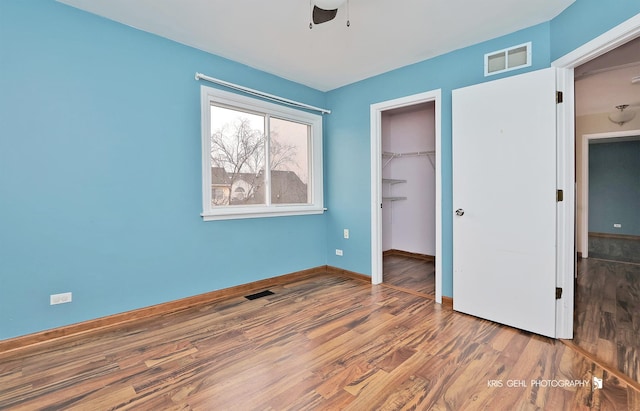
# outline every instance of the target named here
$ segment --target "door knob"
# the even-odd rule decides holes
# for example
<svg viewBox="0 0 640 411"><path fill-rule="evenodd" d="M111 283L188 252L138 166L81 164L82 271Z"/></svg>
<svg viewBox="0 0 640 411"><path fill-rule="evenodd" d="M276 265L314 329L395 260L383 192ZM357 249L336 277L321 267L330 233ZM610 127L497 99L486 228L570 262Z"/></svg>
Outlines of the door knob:
<svg viewBox="0 0 640 411"><path fill-rule="evenodd" d="M456 215L459 216L463 216L464 214L464 210L462 209L457 209L455 212Z"/></svg>

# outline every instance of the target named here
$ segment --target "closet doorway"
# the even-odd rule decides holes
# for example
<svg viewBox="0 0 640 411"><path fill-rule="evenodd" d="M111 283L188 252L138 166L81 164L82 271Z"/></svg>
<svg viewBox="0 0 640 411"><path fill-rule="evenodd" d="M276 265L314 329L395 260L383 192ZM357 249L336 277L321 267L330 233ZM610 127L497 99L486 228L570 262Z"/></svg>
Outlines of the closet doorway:
<svg viewBox="0 0 640 411"><path fill-rule="evenodd" d="M382 112L382 223L383 283L435 297L435 102L427 102L389 110Z"/></svg>
<svg viewBox="0 0 640 411"><path fill-rule="evenodd" d="M372 282L376 284L383 282L388 285L401 288L441 301L441 271L440 267L441 233L441 202L440 139L440 90L429 92L371 105L372 140Z"/></svg>

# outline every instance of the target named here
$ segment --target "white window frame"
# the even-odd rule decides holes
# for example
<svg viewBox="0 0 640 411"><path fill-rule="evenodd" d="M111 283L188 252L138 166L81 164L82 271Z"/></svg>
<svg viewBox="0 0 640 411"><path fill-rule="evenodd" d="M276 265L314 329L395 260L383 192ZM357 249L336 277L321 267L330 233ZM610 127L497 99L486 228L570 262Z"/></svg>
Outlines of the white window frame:
<svg viewBox="0 0 640 411"><path fill-rule="evenodd" d="M202 191L203 210L201 214L204 221L301 215L320 214L324 213L323 191L322 122L322 116L284 106L206 86L201 86ZM310 125L309 158L310 165L309 170L310 201L305 204L270 204L270 199L266 199L267 205L250 205L212 206L211 201L212 192L211 171L211 108L211 104L222 105L244 111L248 111L268 115L282 119Z"/></svg>

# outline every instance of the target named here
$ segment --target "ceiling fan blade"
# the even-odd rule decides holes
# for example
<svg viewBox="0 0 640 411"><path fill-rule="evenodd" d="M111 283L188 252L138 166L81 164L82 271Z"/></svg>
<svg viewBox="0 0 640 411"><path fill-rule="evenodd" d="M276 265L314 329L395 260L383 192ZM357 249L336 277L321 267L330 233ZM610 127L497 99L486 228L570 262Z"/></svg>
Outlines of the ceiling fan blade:
<svg viewBox="0 0 640 411"><path fill-rule="evenodd" d="M314 24L319 24L327 22L335 18L337 14L338 9L326 10L314 5L312 15L312 19Z"/></svg>

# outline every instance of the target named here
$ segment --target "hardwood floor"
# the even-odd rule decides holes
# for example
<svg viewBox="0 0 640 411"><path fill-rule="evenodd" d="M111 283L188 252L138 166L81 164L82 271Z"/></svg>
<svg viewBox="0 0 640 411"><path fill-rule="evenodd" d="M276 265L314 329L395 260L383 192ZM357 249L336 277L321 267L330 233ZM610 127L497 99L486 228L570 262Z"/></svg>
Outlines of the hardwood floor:
<svg viewBox="0 0 640 411"><path fill-rule="evenodd" d="M237 297L138 322L116 330L107 331L7 355L0 354L0 410L64 409L69 410L338 410L530 410L640 410L640 394L562 343L445 309L428 299L385 286L372 286L365 281L333 274L313 277L270 288L275 294L253 300ZM604 379L602 389L592 389L593 376Z"/></svg>
<svg viewBox="0 0 640 411"><path fill-rule="evenodd" d="M574 327L574 343L587 351L603 362L612 366L640 384L640 264L623 263L590 258L578 260L578 275L575 304Z"/></svg>
<svg viewBox="0 0 640 411"><path fill-rule="evenodd" d="M420 293L435 297L435 262L423 259L391 254L383 256L383 281L385 284Z"/></svg>

